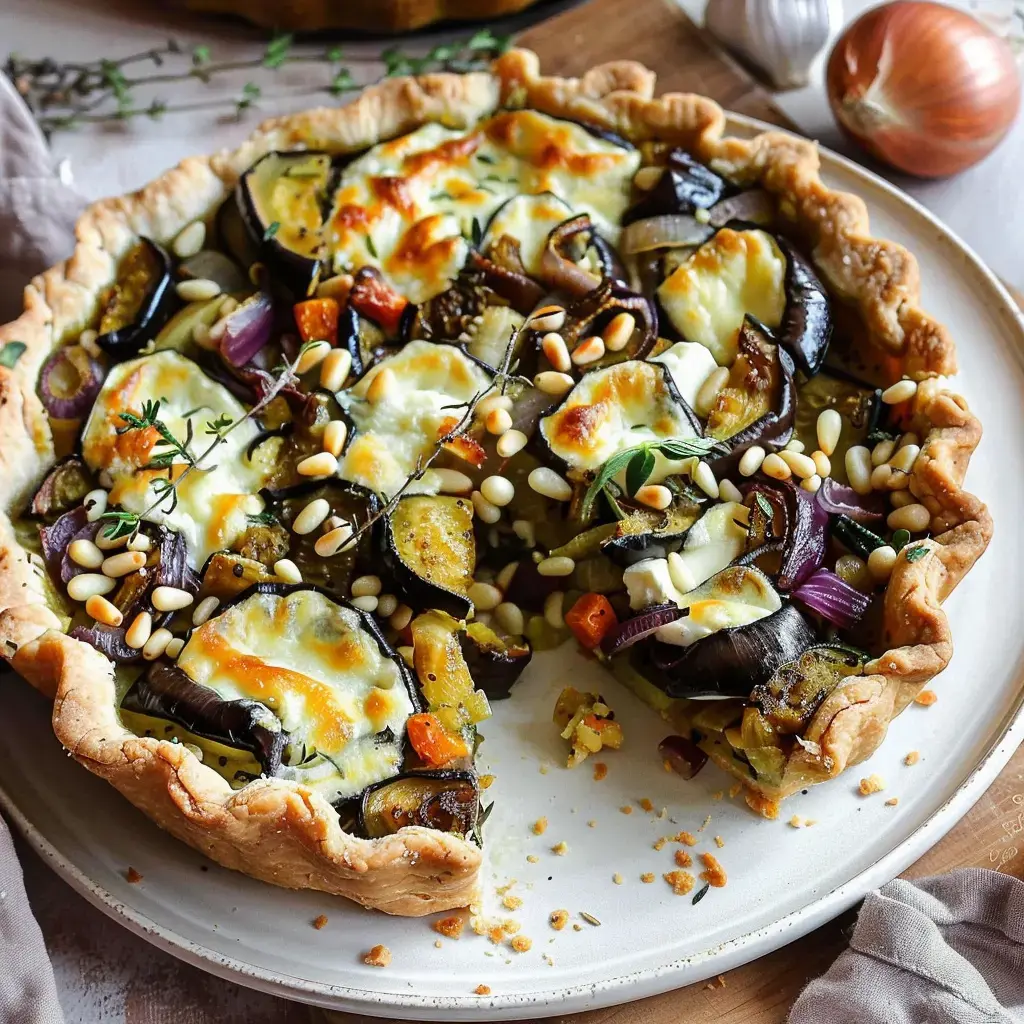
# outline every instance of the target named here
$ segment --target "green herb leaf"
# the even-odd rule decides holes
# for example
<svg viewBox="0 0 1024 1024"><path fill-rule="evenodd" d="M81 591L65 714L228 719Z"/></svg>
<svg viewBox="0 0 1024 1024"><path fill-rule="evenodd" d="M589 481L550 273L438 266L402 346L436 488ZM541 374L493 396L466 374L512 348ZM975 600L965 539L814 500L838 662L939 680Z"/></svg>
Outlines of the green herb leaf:
<svg viewBox="0 0 1024 1024"><path fill-rule="evenodd" d="M774 510L766 497L760 492L755 492L755 503L767 521L772 522L774 518Z"/></svg>
<svg viewBox="0 0 1024 1024"><path fill-rule="evenodd" d="M694 895L690 904L694 905L698 904L705 896L709 890L711 884L707 883Z"/></svg>
<svg viewBox="0 0 1024 1024"><path fill-rule="evenodd" d="M198 67L209 62L210 58L210 48L206 45L199 45L194 48L192 52L192 61L195 66Z"/></svg>
<svg viewBox="0 0 1024 1024"><path fill-rule="evenodd" d="M276 221L272 221L265 229L263 233L263 241L269 241L275 236L280 228L280 222Z"/></svg>
<svg viewBox="0 0 1024 1024"><path fill-rule="evenodd" d="M135 513L120 511L106 511L99 518L109 524L103 532L103 536L111 540L115 540L131 535L136 532L140 524L140 517Z"/></svg>
<svg viewBox="0 0 1024 1024"><path fill-rule="evenodd" d="M634 496L637 492L647 481L654 469L656 460L654 453L649 449L645 447L635 452L628 464L626 472L626 488L629 495Z"/></svg>
<svg viewBox="0 0 1024 1024"><path fill-rule="evenodd" d="M331 82L330 91L335 95L337 95L357 88L351 73L347 68L342 68L334 77Z"/></svg>
<svg viewBox="0 0 1024 1024"><path fill-rule="evenodd" d="M328 49L325 55L327 60L334 63L341 61L343 58L343 52L341 48L336 46Z"/></svg>
<svg viewBox="0 0 1024 1024"><path fill-rule="evenodd" d="M273 513L267 509L258 513L247 516L247 520L250 524L270 526L277 524L277 519Z"/></svg>
<svg viewBox="0 0 1024 1024"><path fill-rule="evenodd" d="M905 550L905 558L908 563L914 563L922 559L929 554L930 549L925 544L920 544Z"/></svg>
<svg viewBox="0 0 1024 1024"><path fill-rule="evenodd" d="M588 516L594 501L605 485L623 469L627 467L639 448L630 448L618 453L606 462L598 472L586 493L582 502L581 514L584 518Z"/></svg>
<svg viewBox="0 0 1024 1024"><path fill-rule="evenodd" d="M11 341L4 344L0 351L0 366L10 369L13 369L16 364L27 348L26 343L19 341Z"/></svg>
<svg viewBox="0 0 1024 1024"><path fill-rule="evenodd" d="M676 460L703 456L715 451L725 451L724 446L712 438L693 438L680 440L672 439L651 444L651 447L656 449L669 458Z"/></svg>
<svg viewBox="0 0 1024 1024"><path fill-rule="evenodd" d="M898 554L910 541L911 537L909 530L904 529L899 529L894 532L891 541L891 545Z"/></svg>
<svg viewBox="0 0 1024 1024"><path fill-rule="evenodd" d="M472 221L471 230L471 242L474 247L479 247L482 241L484 232L480 220L475 216Z"/></svg>
<svg viewBox="0 0 1024 1024"><path fill-rule="evenodd" d="M375 259L379 259L379 255L371 235L369 234L365 235L366 242L366 247L371 257Z"/></svg>

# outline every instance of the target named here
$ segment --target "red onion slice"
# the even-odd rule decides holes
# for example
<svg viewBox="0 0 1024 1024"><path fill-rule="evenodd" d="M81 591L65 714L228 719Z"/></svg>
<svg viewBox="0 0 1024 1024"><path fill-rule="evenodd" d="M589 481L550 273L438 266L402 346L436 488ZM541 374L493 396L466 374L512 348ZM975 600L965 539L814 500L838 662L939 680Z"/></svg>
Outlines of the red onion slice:
<svg viewBox="0 0 1024 1024"><path fill-rule="evenodd" d="M225 361L233 367L241 367L250 362L253 358L270 340L274 323L273 303L269 294L261 291L249 297L226 318L224 335L220 342L220 352Z"/></svg>
<svg viewBox="0 0 1024 1024"><path fill-rule="evenodd" d="M581 214L556 227L550 234L541 258L540 270L537 276L549 287L576 297L587 295L601 284L599 278L580 267L565 254L564 249L578 234L592 231L592 223L586 214Z"/></svg>
<svg viewBox="0 0 1024 1024"><path fill-rule="evenodd" d="M39 387L41 399L49 414L56 419L83 419L89 412L102 386L104 371L100 363L77 344L61 348L47 360L41 371Z"/></svg>
<svg viewBox="0 0 1024 1024"><path fill-rule="evenodd" d="M876 492L866 496L859 495L853 488L839 483L830 477L826 477L816 494L817 503L828 513L845 515L861 523L878 521L883 517L882 496Z"/></svg>
<svg viewBox="0 0 1024 1024"><path fill-rule="evenodd" d="M753 189L725 198L709 209L709 224L716 228L724 225L731 221L739 221L763 225L771 224L775 215L775 205L768 193L760 189Z"/></svg>
<svg viewBox="0 0 1024 1024"><path fill-rule="evenodd" d="M634 222L625 228L620 239L620 246L624 254L629 255L664 248L699 246L709 239L716 231L710 223L702 223L689 214L663 214Z"/></svg>
<svg viewBox="0 0 1024 1024"><path fill-rule="evenodd" d="M684 616L685 612L674 605L665 605L649 609L623 622L602 641L602 651L609 656L619 653L652 634L659 628Z"/></svg>
<svg viewBox="0 0 1024 1024"><path fill-rule="evenodd" d="M850 629L857 623L867 609L870 602L870 597L853 587L834 573L826 569L820 569L793 592L792 596L839 628Z"/></svg>

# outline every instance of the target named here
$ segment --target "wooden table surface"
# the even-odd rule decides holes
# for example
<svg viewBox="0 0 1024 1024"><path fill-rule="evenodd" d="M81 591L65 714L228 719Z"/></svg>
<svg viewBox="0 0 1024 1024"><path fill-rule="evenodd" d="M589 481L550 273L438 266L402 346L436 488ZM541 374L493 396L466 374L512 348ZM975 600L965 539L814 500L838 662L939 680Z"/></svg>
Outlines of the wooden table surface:
<svg viewBox="0 0 1024 1024"><path fill-rule="evenodd" d="M27 888L53 959L68 1022L94 1024L100 1019L135 1024L324 1024L359 1024L363 1017L320 1011L242 988L204 974L132 936L81 899L22 845ZM769 98L739 67L716 51L670 0L593 0L523 33L522 42L539 52L546 72L577 74L599 61L625 57L639 59L657 72L661 90L705 92L728 108L779 124L786 123ZM854 920L851 912L775 953L725 975L722 983L698 984L676 992L612 1008L559 1018L569 1024L781 1024L803 984L826 969L845 945L845 931ZM964 866L988 867L1024 878L1024 747L966 818L941 842L905 874L911 878Z"/></svg>

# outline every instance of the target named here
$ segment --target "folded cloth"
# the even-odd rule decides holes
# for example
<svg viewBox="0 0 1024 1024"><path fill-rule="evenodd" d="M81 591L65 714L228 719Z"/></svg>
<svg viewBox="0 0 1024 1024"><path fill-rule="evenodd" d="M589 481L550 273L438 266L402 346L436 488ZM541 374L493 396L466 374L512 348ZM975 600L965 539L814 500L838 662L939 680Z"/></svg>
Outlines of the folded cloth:
<svg viewBox="0 0 1024 1024"><path fill-rule="evenodd" d="M1024 1024L1024 883L1011 876L984 869L965 869L911 883L899 878L867 897L862 907L849 945L825 975L807 985L792 1010L788 1024Z"/></svg>

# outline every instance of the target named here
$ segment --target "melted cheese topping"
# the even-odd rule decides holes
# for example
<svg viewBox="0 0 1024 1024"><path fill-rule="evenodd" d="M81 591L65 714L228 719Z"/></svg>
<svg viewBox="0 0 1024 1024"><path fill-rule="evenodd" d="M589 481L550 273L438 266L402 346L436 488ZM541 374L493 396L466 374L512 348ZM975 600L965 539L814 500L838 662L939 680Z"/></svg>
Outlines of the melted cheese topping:
<svg viewBox="0 0 1024 1024"><path fill-rule="evenodd" d="M82 435L83 460L110 486L109 505L142 514L157 497L152 481L167 477L169 471L143 469L154 456L169 449L159 446L160 435L154 427L117 433L125 425L119 414L126 410L141 416L144 402L160 400L159 418L180 441L186 438L187 421L191 419L194 438L189 450L198 456L209 444L207 425L224 414L235 420L246 411L227 389L207 376L198 365L175 352L168 350L113 366L100 393ZM194 566L200 566L213 551L231 547L248 528L248 517L262 511L263 503L256 493L270 474L259 455L250 463L244 452L257 433L258 427L250 419L231 432L208 462L210 469L194 470L178 484L176 508L167 512L168 501L145 517L184 534ZM179 457L171 469L177 478L183 475L186 465Z"/></svg>
<svg viewBox="0 0 1024 1024"><path fill-rule="evenodd" d="M613 243L618 239L620 217L628 204L630 183L640 161L639 153L596 137L577 124L527 110L502 112L466 131L450 129L434 123L375 147L353 162L343 172L325 234L336 272L351 271L368 265L378 267L394 286L415 303L444 290L465 261L474 221L481 227L511 197L550 192L575 212L588 212L599 230ZM537 204L529 215L546 225L550 219L550 204Z"/></svg>
<svg viewBox="0 0 1024 1024"><path fill-rule="evenodd" d="M459 421L472 398L490 385L490 376L455 346L414 340L396 354L380 362L352 388L338 397L348 412L358 432L350 444L340 469L341 477L384 494L393 494L415 468L419 458L430 453L438 439ZM393 372L396 382L392 390L376 402L367 401L366 395L373 380L385 367ZM436 474L429 470L407 493L436 493L438 489Z"/></svg>
<svg viewBox="0 0 1024 1024"><path fill-rule="evenodd" d="M724 227L708 242L691 255L657 290L663 308L676 328L688 340L706 345L719 365L730 365L737 355L737 336L745 314L749 313L770 328L779 326L785 305L785 257L772 238L761 230L736 231Z"/></svg>
<svg viewBox="0 0 1024 1024"><path fill-rule="evenodd" d="M249 698L261 702L275 713L291 739L292 761L305 744L307 756L315 750L328 758L335 769L319 788L329 789L331 799L357 794L368 785L396 774L401 764L401 737L413 708L395 661L383 654L373 637L363 628L359 614L312 590L300 590L286 595L254 594L193 631L176 664L194 680L212 688L225 699Z"/></svg>
<svg viewBox="0 0 1024 1024"><path fill-rule="evenodd" d="M576 469L595 471L617 453L646 441L691 438L697 436L693 425L667 383L664 366L633 360L629 360L587 373L553 414L539 421L541 433L554 454ZM654 482L679 469L682 463L665 460L658 452L658 461L650 480Z"/></svg>

